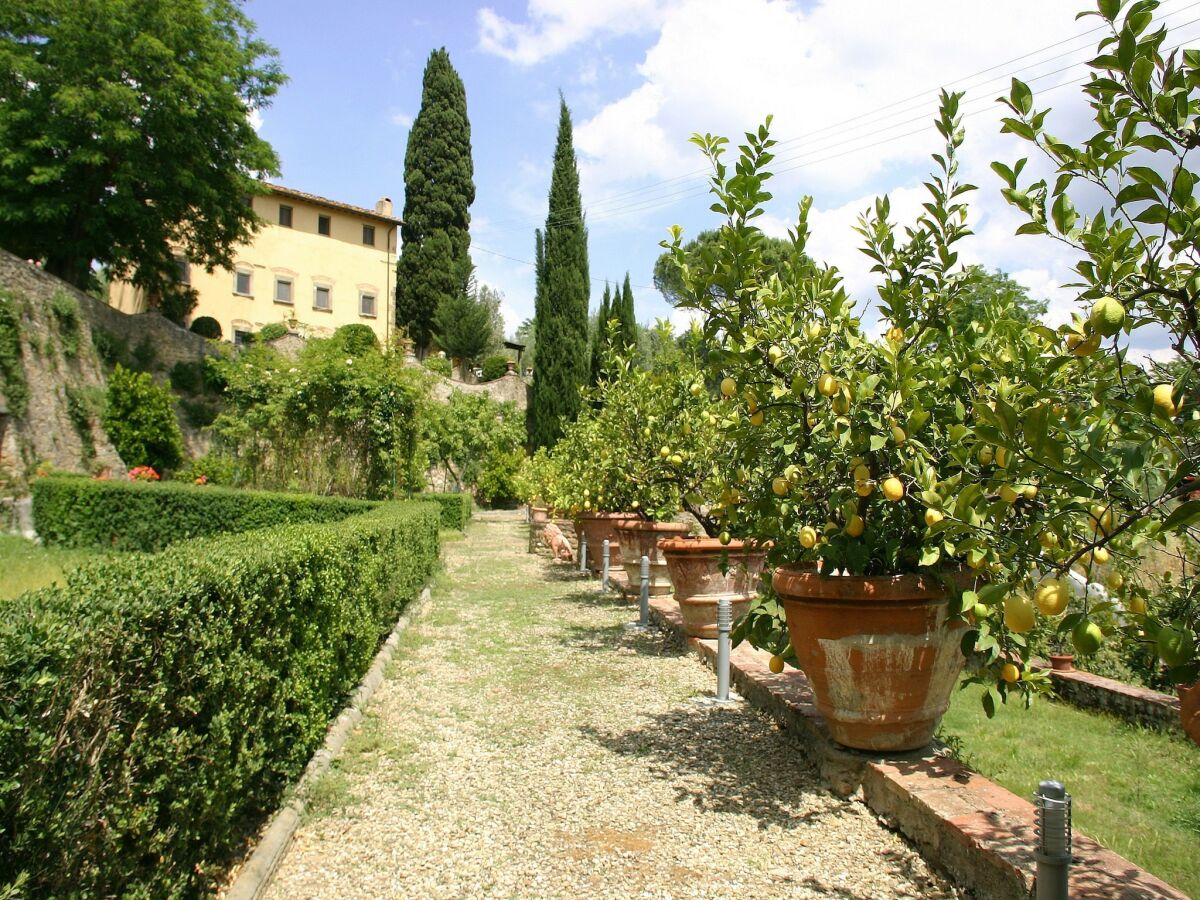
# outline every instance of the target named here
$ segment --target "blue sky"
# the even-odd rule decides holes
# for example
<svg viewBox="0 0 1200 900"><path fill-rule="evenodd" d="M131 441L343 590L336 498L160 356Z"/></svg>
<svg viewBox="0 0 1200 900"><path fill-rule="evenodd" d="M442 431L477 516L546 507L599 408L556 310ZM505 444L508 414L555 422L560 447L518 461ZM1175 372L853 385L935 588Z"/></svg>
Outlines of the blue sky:
<svg viewBox="0 0 1200 900"><path fill-rule="evenodd" d="M1053 105L1052 129L1067 139L1087 134L1088 112L1077 83L1097 41L1096 19L1074 20L1079 3L1039 0L938 2L739 0L540 0L484 4L461 2L251 0L245 6L263 38L278 48L290 81L262 116L261 132L282 156L283 184L366 207L387 195L402 209L404 150L412 117L418 114L423 67L431 50L445 45L466 86L478 196L472 210L472 255L481 280L503 291L509 328L533 313L533 230L544 220L560 88L573 112L590 236L593 309L605 281L631 274L640 321L664 317L683 322L651 287L651 270L667 227L678 222L689 235L718 223L704 195L703 161L686 139L696 130L736 136L771 113L781 146L766 230L783 236L802 195L813 194L813 254L840 266L854 295L869 298L871 280L851 226L874 195L888 192L899 220L910 221L924 198L920 184L938 140L932 124L938 86L968 89L963 177L982 188L971 198L975 236L962 252L966 260L1004 269L1051 303L1051 322L1062 322L1073 307L1069 256L1048 240L1012 236L1020 220L1006 208L987 162L1027 155L1022 145L999 133L997 98L1013 73L1032 82L1037 106ZM1165 0L1161 11L1179 43L1200 35L1200 2Z"/></svg>

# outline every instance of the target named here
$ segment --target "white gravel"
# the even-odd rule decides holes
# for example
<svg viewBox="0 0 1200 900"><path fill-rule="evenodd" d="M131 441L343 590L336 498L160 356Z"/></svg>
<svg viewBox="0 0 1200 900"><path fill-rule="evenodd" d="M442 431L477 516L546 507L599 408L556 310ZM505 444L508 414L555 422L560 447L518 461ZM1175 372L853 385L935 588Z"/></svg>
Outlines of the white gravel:
<svg viewBox="0 0 1200 900"><path fill-rule="evenodd" d="M525 521L514 514L474 521L465 540L447 546L447 573L435 590L432 610L403 639L393 667L342 757L314 791L308 816L269 888L270 898L645 897L949 897L955 890L861 804L830 795L793 741L758 711L743 705L722 709L702 708L689 698L713 691L713 675L694 659L665 648L659 636L630 634L621 626L636 617L632 607L596 594L594 582L583 582L568 568L525 553Z"/></svg>

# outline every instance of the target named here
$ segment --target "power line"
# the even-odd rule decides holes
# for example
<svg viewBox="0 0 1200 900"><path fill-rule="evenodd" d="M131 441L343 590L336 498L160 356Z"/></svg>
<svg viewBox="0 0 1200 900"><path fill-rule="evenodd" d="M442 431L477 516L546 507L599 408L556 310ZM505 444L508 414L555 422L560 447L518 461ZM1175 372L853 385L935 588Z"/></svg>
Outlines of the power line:
<svg viewBox="0 0 1200 900"><path fill-rule="evenodd" d="M531 268L536 268L536 263L531 261L515 257L492 250L481 246L473 242L470 248L487 254L521 264L525 265ZM590 281L597 284L603 283L609 285L618 283L609 279L602 279L594 277L589 277ZM654 286L637 284L631 284L631 288L636 288L640 290L647 290L651 291L658 290Z"/></svg>

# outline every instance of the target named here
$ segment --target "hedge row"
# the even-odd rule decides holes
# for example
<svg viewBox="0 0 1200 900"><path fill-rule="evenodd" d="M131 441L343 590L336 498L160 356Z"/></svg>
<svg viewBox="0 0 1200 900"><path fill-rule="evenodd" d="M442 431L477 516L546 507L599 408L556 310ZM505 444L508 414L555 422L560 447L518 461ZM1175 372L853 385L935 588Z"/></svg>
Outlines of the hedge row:
<svg viewBox="0 0 1200 900"><path fill-rule="evenodd" d="M106 556L68 575L67 586L27 594L0 607L0 896L193 896L210 892L236 852L273 809L323 739L329 718L360 679L400 611L432 576L438 556L439 514L430 503L389 503L334 524L283 525L246 536L231 535L179 543L156 555L138 553ZM107 494L86 487L67 495L85 500ZM63 494L42 485L42 506ZM160 515L152 503L143 514Z"/></svg>
<svg viewBox="0 0 1200 900"><path fill-rule="evenodd" d="M416 499L437 502L440 506L442 527L462 531L470 520L473 512L473 501L470 493L438 493L430 492L416 495Z"/></svg>
<svg viewBox="0 0 1200 900"><path fill-rule="evenodd" d="M34 525L45 544L75 547L99 547L126 550L155 551L181 540L244 531L283 524L333 522L375 507L375 503L347 498L264 492L187 484L97 480L80 477L61 476L35 479L32 486Z"/></svg>

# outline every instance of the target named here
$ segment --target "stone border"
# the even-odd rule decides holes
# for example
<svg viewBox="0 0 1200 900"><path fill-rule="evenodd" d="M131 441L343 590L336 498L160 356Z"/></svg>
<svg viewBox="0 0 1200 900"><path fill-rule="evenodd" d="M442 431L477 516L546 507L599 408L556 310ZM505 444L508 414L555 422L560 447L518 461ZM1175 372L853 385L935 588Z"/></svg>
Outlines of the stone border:
<svg viewBox="0 0 1200 900"><path fill-rule="evenodd" d="M304 812L307 793L341 751L354 727L361 721L364 709L385 678L385 671L395 652L402 634L427 608L431 600L431 588L426 586L417 599L406 607L389 636L381 647L359 686L328 731L324 745L314 753L286 804L276 813L251 854L245 861L233 882L221 895L226 900L257 900L263 893L276 869L286 853Z"/></svg>
<svg viewBox="0 0 1200 900"><path fill-rule="evenodd" d="M991 900L1030 898L1034 888L1036 831L1033 805L947 756L920 752L883 757L846 749L834 743L818 711L806 676L794 668L777 675L768 669L769 655L744 643L731 652L731 681L746 700L766 710L801 741L834 791L844 796L857 795L870 809L906 836L926 858L944 870L961 886ZM1188 900L1185 895L1079 832L1074 834L1071 898L1166 898ZM682 616L670 596L651 598L651 618L710 666L715 664L716 641L684 637Z"/></svg>
<svg viewBox="0 0 1200 900"><path fill-rule="evenodd" d="M1057 697L1079 708L1107 713L1123 720L1163 731L1172 731L1179 734L1183 733L1179 699L1168 694L1127 684L1113 679L1078 670L1066 672L1054 670L1041 660L1034 660L1035 665L1049 671Z"/></svg>

